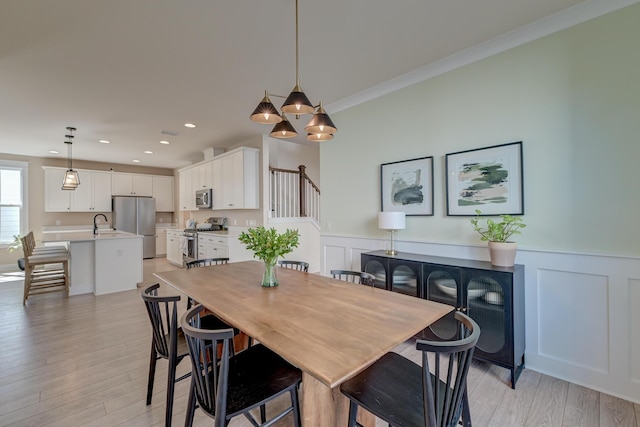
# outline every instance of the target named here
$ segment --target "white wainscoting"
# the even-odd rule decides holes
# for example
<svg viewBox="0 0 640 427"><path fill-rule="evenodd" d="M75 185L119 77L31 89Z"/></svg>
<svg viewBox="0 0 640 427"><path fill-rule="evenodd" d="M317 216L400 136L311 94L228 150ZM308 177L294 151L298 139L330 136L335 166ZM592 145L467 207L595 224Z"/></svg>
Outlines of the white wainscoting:
<svg viewBox="0 0 640 427"><path fill-rule="evenodd" d="M527 368L635 402L640 404L640 258L606 255L535 250L520 248L515 263L525 265L525 306L526 340L525 364ZM386 248L384 239L321 235L321 272L327 276L331 269L361 269L360 253ZM488 260L488 249L484 246L402 241L397 242L398 251L467 259Z"/></svg>

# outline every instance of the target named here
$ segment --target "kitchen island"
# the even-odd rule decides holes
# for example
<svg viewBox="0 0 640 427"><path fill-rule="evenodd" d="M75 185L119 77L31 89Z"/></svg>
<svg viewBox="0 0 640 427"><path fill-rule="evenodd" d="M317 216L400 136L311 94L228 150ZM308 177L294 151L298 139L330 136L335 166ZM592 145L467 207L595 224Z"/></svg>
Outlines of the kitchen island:
<svg viewBox="0 0 640 427"><path fill-rule="evenodd" d="M69 295L76 295L90 293L97 295L113 293L137 288L137 284L143 280L143 236L131 233L113 230L101 230L95 236L92 231L43 232L42 243L47 244L66 243L70 253L70 280Z"/></svg>

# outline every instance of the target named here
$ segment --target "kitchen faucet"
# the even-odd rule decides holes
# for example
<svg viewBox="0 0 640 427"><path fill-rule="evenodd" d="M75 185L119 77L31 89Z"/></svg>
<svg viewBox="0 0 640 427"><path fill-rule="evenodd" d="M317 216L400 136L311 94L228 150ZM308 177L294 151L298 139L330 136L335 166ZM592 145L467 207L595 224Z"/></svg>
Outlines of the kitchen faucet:
<svg viewBox="0 0 640 427"><path fill-rule="evenodd" d="M104 217L105 221L109 221L108 220L105 214L99 213L100 214L96 214L93 219L93 234L96 235L98 234L98 227L96 221L97 217L100 216Z"/></svg>

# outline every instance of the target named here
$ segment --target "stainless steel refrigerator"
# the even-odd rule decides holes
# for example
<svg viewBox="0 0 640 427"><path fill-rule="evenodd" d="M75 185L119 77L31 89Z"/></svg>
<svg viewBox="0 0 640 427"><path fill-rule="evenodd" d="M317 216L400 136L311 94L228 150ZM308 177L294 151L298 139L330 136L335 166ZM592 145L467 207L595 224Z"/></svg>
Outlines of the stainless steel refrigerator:
<svg viewBox="0 0 640 427"><path fill-rule="evenodd" d="M155 207L155 199L150 197L136 197L116 196L112 198L112 206L113 228L117 230L138 234L143 236L143 258L154 258L156 250Z"/></svg>

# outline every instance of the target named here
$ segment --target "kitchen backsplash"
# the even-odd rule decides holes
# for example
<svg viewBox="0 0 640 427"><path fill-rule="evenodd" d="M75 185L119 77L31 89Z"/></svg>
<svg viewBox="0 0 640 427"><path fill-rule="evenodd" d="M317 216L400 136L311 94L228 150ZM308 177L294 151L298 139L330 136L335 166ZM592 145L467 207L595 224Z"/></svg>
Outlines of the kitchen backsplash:
<svg viewBox="0 0 640 427"><path fill-rule="evenodd" d="M191 212L181 211L179 214L179 218L178 223L184 225L187 219L192 218L198 223L206 222L207 219L211 217L226 217L228 220L228 226L243 226L241 227L262 225L262 216L260 210L200 210Z"/></svg>

